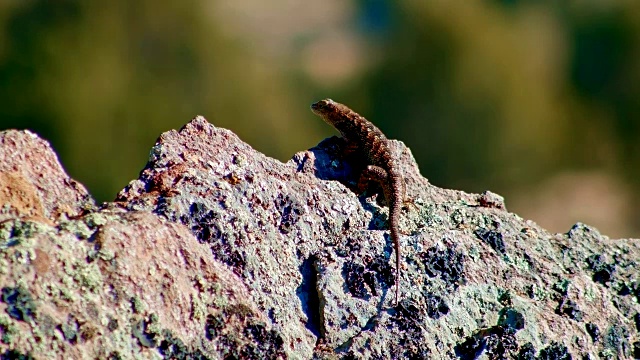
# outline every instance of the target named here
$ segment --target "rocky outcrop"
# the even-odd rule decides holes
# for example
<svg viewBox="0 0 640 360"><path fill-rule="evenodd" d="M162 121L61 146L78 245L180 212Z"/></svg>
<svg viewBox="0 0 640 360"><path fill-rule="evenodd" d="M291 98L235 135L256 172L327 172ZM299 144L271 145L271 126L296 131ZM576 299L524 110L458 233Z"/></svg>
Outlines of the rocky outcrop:
<svg viewBox="0 0 640 360"><path fill-rule="evenodd" d="M413 200L402 213L401 302L393 306L394 271L393 248L387 229L387 209L376 201L375 188L360 197L353 192L358 176L341 155L340 143L331 138L283 163L259 153L227 130L216 128L200 116L180 130L164 133L158 140L141 175L122 190L115 201L96 207L85 189L65 174L47 143L28 132L6 131L0 135L0 301L0 354L9 358L172 358L227 359L475 358L506 359L631 358L640 356L640 239L610 240L587 225L577 224L565 234L552 234L506 210L502 197L492 193L470 194L435 187L422 177L409 150L400 141L392 144L405 174L407 197Z"/></svg>

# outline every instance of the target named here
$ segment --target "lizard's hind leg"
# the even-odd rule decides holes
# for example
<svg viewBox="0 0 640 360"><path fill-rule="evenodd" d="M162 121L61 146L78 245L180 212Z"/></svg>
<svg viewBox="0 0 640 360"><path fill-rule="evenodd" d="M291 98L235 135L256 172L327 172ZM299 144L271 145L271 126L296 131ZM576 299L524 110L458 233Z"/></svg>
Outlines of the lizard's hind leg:
<svg viewBox="0 0 640 360"><path fill-rule="evenodd" d="M373 195L378 194L376 201L380 206L389 206L391 194L386 194L390 189L384 184L387 184L389 180L388 172L381 167L373 165L368 165L361 173L357 186L358 194L361 194L368 190L371 190L372 186L372 181L375 185L373 188Z"/></svg>
<svg viewBox="0 0 640 360"><path fill-rule="evenodd" d="M373 181L381 185L386 183L388 178L388 174L386 170L379 166L369 165L362 172L359 179L358 184L358 190L361 194L368 188L369 182ZM385 196L386 199L386 193Z"/></svg>

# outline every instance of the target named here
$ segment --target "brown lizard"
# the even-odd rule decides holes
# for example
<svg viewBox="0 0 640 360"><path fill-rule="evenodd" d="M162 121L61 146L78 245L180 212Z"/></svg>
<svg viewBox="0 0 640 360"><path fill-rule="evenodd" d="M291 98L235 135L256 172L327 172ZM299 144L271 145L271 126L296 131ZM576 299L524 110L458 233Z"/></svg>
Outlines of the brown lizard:
<svg viewBox="0 0 640 360"><path fill-rule="evenodd" d="M348 146L354 148L367 158L369 164L362 173L358 185L359 191L363 191L368 181L372 180L378 182L382 187L386 202L389 208L389 225L391 237L394 244L396 259L396 289L395 304L398 304L400 273L400 243L399 220L403 202L404 190L403 178L396 161L392 156L388 138L372 123L346 106L329 99L325 99L311 105L312 111L341 133Z"/></svg>

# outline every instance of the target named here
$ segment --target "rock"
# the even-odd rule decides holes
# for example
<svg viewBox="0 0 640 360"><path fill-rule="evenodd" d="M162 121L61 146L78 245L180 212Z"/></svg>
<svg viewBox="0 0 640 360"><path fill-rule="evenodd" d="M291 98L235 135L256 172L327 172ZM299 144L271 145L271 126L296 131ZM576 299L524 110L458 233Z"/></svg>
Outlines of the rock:
<svg viewBox="0 0 640 360"><path fill-rule="evenodd" d="M93 208L94 202L85 187L68 176L64 171L55 154L48 143L29 131L8 130L0 133L0 204L5 206L0 210L0 221L10 218L21 217L30 217L45 221L54 219L63 214L71 217L79 215L82 211Z"/></svg>
<svg viewBox="0 0 640 360"><path fill-rule="evenodd" d="M374 188L360 197L353 192L358 176L341 155L340 143L333 137L283 163L260 154L228 130L217 128L199 116L179 131L169 131L159 138L141 175L118 194L116 201L94 210L87 190L66 176L46 143L28 132L10 132L1 134L0 163L29 186L11 187L0 200L5 204L0 231L2 303L0 353L4 356L87 358L238 358L242 359L381 358L537 358L633 357L638 348L640 309L640 239L610 240L591 227L579 223L565 234L552 234L506 210L502 197L489 191L479 195L437 188L422 177L409 150L400 142L393 142L393 149L402 164L408 198L413 200L402 213L401 303L393 307L394 266L393 247L387 231L387 208L381 205ZM16 153L42 156L46 167L27 161L5 161Z"/></svg>

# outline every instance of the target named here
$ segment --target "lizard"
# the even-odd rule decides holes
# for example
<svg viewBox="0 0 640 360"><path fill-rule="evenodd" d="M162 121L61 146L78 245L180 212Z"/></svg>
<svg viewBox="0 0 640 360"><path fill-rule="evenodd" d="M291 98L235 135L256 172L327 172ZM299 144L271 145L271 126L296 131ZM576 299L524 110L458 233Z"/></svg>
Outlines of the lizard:
<svg viewBox="0 0 640 360"><path fill-rule="evenodd" d="M397 162L393 157L390 148L390 140L383 134L381 130L368 120L346 106L330 99L324 99L311 105L312 112L319 116L327 123L339 131L348 146L366 157L369 165L363 170L358 183L358 190L362 193L368 181L375 181L379 183L383 191L386 203L389 208L389 225L390 235L394 245L396 264L395 281L396 279L395 305L398 305L400 274L400 234L399 223L401 210L404 199L404 187L403 178Z"/></svg>

